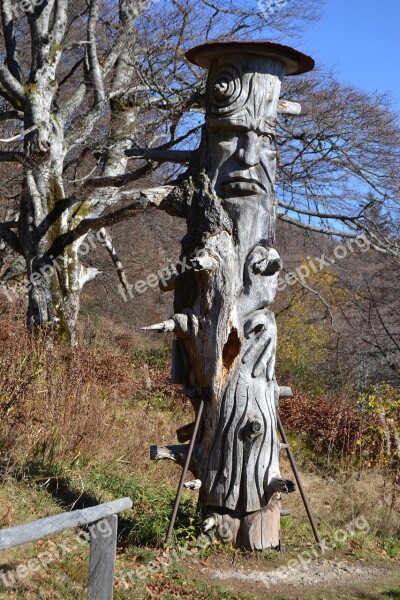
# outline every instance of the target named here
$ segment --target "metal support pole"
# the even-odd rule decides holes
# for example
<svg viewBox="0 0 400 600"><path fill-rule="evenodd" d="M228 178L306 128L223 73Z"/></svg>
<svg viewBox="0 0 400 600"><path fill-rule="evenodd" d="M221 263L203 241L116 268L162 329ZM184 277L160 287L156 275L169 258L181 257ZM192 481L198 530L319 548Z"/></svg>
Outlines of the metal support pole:
<svg viewBox="0 0 400 600"><path fill-rule="evenodd" d="M201 400L196 418L192 437L189 446L187 455L180 479L178 488L170 521L168 529L165 540L165 544L168 544L170 540L175 523L183 488L193 451L199 427L204 406L204 400Z"/></svg>
<svg viewBox="0 0 400 600"><path fill-rule="evenodd" d="M322 542L317 529L310 505L306 496L297 467L282 425L279 414L277 414L277 422L279 431L283 442L286 446L287 455L290 463L301 495L307 514L314 536L317 543L321 548Z"/></svg>

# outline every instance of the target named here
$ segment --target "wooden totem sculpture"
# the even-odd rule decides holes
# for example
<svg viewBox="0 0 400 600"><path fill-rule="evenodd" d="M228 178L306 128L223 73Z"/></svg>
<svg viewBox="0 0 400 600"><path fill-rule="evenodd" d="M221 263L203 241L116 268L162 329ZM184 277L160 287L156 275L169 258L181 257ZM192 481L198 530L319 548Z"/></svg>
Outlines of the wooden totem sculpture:
<svg viewBox="0 0 400 600"><path fill-rule="evenodd" d="M279 390L274 373L277 337L274 314L268 307L274 300L281 260L273 246L277 207L274 185L276 167L275 134L278 111L295 114L299 107L293 103L279 103L282 77L305 72L313 68L312 59L290 48L271 43L246 43L233 42L198 46L187 53L189 61L209 70L206 97L206 118L196 175L193 179L187 210L187 234L182 242L181 264L187 264L175 281L174 315L162 327L174 332L173 365L173 381L184 385L196 412L202 412L189 467L200 484L200 502L204 515L204 528L232 541L235 545L252 549L277 548L280 542L280 493L294 490L293 482L282 478L279 466L280 445L277 433L277 409ZM152 447L152 459L170 458L182 465L188 452L188 444L164 448ZM177 433L179 442L189 441L193 434L192 424L180 428Z"/></svg>

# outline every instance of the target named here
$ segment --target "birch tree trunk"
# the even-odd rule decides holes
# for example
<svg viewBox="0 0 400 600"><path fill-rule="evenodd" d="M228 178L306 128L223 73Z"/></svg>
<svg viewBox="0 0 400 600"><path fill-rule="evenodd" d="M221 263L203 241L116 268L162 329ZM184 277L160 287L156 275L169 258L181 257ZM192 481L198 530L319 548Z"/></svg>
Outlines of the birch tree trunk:
<svg viewBox="0 0 400 600"><path fill-rule="evenodd" d="M122 192L121 188L136 177L126 175L127 156L124 151L133 144L129 137L137 112L131 105L127 107L124 98L131 88L135 75L131 49L126 43L128 38L133 42L132 30L139 12L125 0L120 0L118 18L121 31L110 50L107 65L101 66L97 51L97 41L99 34L100 0L91 0L85 7L85 25L80 31L87 38L76 45L83 47L83 58L76 58L74 66L61 78L60 73L67 63L65 43L75 19L68 14L68 0L50 0L44 5L33 5L24 16L13 10L9 0L0 0L7 57L6 64L0 70L0 93L15 110L9 114L24 123L23 152L2 153L7 161L19 162L22 170L22 190L17 228L6 231L8 243L25 258L28 298L27 322L30 327L44 326L58 336L64 337L73 345L77 344L76 329L82 287L97 275L98 270L84 266L80 259L80 251L89 232L118 221L123 215L103 217L104 210L123 197L127 200L136 198L134 192ZM66 184L66 156L86 154L90 136L107 111L109 115L108 129L109 143L98 178L87 176L76 182L75 193L71 195L71 185ZM28 24L26 31L30 38L31 60L28 79L19 64L17 26L24 22L25 16ZM62 93L63 87L78 69L83 71L77 86L71 96ZM82 117L73 119L84 103ZM130 210L133 205L126 207L125 216L130 216ZM145 208L147 203L143 202L135 208ZM109 76L105 92L105 77Z"/></svg>
<svg viewBox="0 0 400 600"><path fill-rule="evenodd" d="M29 301L27 318L29 326L48 325L56 328L75 345L75 326L79 308L79 296L86 270L80 263L74 245L66 248L61 256L51 256L51 250L54 240L60 236L67 235L70 225L67 212L60 218L54 218L55 213L62 214L61 205L65 198L63 170L66 147L64 136L64 122L54 113L53 104L57 89L56 74L62 51L61 43L64 37L67 23L67 3L58 2L54 12L51 27L49 22L51 10L51 4L37 14L31 14L29 18L32 34L37 41L32 46L32 65L29 83L23 87L15 82L15 87L20 88L23 104L25 130L34 130L24 138L23 189L20 206L19 237L27 267Z"/></svg>
<svg viewBox="0 0 400 600"><path fill-rule="evenodd" d="M282 478L279 466L279 445L276 414L279 392L274 373L277 335L274 314L268 307L274 300L281 262L277 251L273 248L276 216L275 180L276 156L273 146L281 83L284 73L293 74L312 67L312 61L290 49L269 44L230 44L200 46L187 54L190 60L209 69L207 88L207 116L201 151L202 157L187 218L188 232L182 243L181 272L176 281L173 326L176 337L174 348L174 381L185 386L196 411L201 400L205 401L201 430L196 441L191 466L194 476L201 481L200 500L204 514L206 530L214 529L219 536L250 549L278 548L280 538L280 493L294 491L293 483ZM181 440L190 438L189 426L178 431Z"/></svg>

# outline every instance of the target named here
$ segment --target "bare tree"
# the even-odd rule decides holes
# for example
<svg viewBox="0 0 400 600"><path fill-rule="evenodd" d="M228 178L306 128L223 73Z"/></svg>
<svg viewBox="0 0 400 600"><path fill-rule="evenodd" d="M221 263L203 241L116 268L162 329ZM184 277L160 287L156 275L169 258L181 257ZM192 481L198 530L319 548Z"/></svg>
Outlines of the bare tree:
<svg viewBox="0 0 400 600"><path fill-rule="evenodd" d="M340 341L339 350L344 365L351 369L352 382L358 389L382 382L387 382L398 387L400 380L400 329L398 315L398 307L400 264L391 256L379 256L369 253L359 265L353 260L348 267L338 270L338 285L346 291L345 300L337 305L337 322L341 324L342 335Z"/></svg>
<svg viewBox="0 0 400 600"><path fill-rule="evenodd" d="M36 0L31 7L2 0L2 51L4 62L0 69L0 149L0 160L8 167L2 181L4 190L11 190L8 199L3 195L0 237L8 258L10 249L24 259L12 273L26 271L29 299L28 324L52 324L75 343L75 331L81 288L97 274L97 269L83 266L78 256L89 232L100 229L154 205L183 217L181 192L174 187L182 178L182 169L197 157L191 149L198 145L203 117L192 111L201 111L204 100L204 72L185 61L184 51L195 43L215 39L274 37L296 33L311 20L316 19L323 0L307 2L307 10L278 2L229 2L169 0L139 2L92 0ZM320 72L285 83L285 98L302 102L304 114L296 119L280 117L277 184L281 219L309 229L350 237L366 231L376 249L398 258L399 162L399 126L386 97L369 95L339 84L331 75ZM373 215L376 207L392 218L393 228L384 231ZM133 168L126 151L140 160Z"/></svg>
<svg viewBox="0 0 400 600"><path fill-rule="evenodd" d="M292 244L292 251L287 251L286 274L288 285L281 279L282 286L277 309L278 331L281 326L280 349L283 355L277 359L280 370L287 376L296 376L295 371L288 363L285 352L285 335L290 348L305 356L300 379L310 371L313 386L319 380L331 391L343 388L359 391L373 385L384 382L396 386L400 384L400 326L398 317L400 262L390 253L385 254L371 251L369 243L365 236L356 241L343 239L339 242L326 236L300 229L295 232L291 224L282 224L281 229L285 229L287 233L279 236L282 247ZM371 215L367 215L378 224L381 231L386 234L395 227L375 211ZM313 372L315 360L318 362L318 347L324 348L317 372ZM309 353L302 348L302 343L306 348L308 343L315 359L311 363L307 358ZM313 339L312 331L318 332Z"/></svg>
<svg viewBox="0 0 400 600"><path fill-rule="evenodd" d="M365 232L375 250L400 258L399 230L400 202L399 170L400 166L400 132L398 116L391 108L390 98L382 94L370 94L339 83L332 75L316 71L300 80L292 80L285 86L285 94L289 99L301 99L304 109L300 119L281 119L280 145L279 186L278 194L281 208L280 219L304 228L344 237L352 237ZM382 227L382 219L376 219L379 214L391 219L391 228Z"/></svg>
<svg viewBox="0 0 400 600"><path fill-rule="evenodd" d="M74 343L80 293L84 284L96 276L97 270L80 264L79 251L88 233L134 215L151 204L158 206L170 188L159 189L157 184L172 181L176 169L162 166L166 159L187 163L188 155L165 155L165 150L176 147L185 139L188 145L199 129L199 121L190 109L197 106L204 82L198 70L184 60L184 51L191 45L210 39L261 35L267 28L271 35L280 35L283 31L294 30L315 16L321 0L312 0L306 12L302 8L278 10L280 3L269 2L266 11L258 1L245 8L239 1L222 2L183 0L167 0L132 2L128 0L39 0L15 3L10 0L1 0L1 50L3 59L0 69L1 125L2 135L0 160L18 170L20 191L15 214L0 223L1 242L25 259L29 299L28 324L54 326ZM130 169L125 151L143 146L158 146L157 152L149 152L138 168ZM164 207L172 210L173 198Z"/></svg>

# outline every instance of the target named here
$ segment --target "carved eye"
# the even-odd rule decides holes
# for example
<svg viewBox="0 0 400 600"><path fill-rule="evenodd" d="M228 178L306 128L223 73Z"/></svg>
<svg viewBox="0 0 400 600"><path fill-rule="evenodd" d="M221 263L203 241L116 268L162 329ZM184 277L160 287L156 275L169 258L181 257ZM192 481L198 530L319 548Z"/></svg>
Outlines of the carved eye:
<svg viewBox="0 0 400 600"><path fill-rule="evenodd" d="M274 142L275 138L274 134L272 133L265 133L260 136L261 142L267 145L271 145Z"/></svg>
<svg viewBox="0 0 400 600"><path fill-rule="evenodd" d="M216 97L221 99L229 95L229 83L225 78L221 78L214 83L214 93Z"/></svg>
<svg viewBox="0 0 400 600"><path fill-rule="evenodd" d="M212 116L218 117L229 114L241 107L245 100L241 98L242 90L242 80L240 74L235 66L225 64L222 68L218 68L211 74L208 89L208 99L209 113Z"/></svg>

